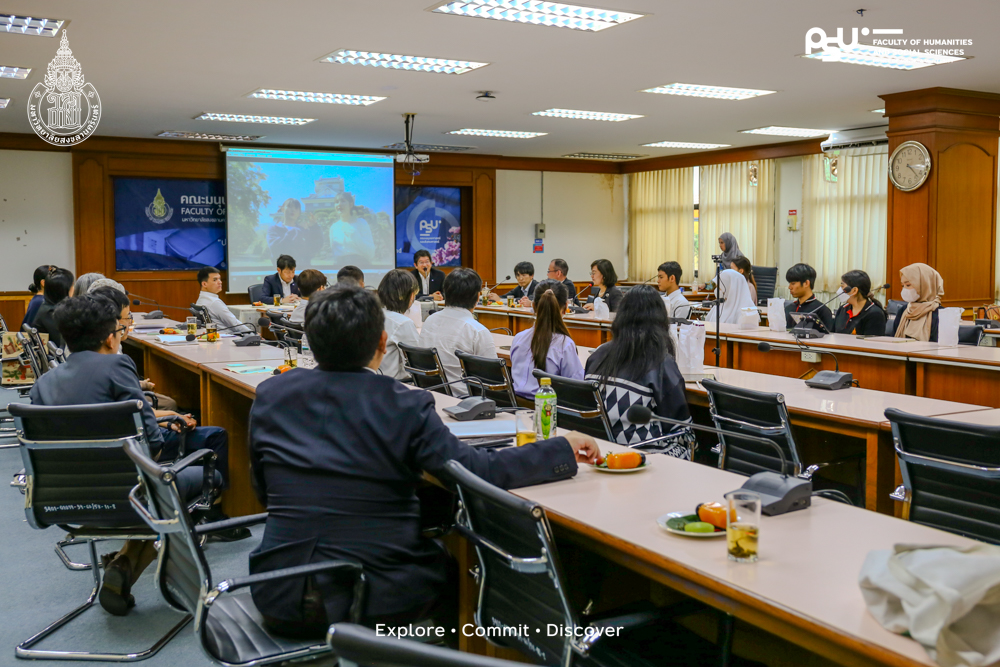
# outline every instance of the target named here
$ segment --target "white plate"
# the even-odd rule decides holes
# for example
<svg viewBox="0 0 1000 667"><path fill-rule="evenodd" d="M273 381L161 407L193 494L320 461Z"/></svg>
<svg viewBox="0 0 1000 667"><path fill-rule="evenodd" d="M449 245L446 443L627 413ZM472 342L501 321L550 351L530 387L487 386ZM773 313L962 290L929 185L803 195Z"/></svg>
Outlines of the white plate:
<svg viewBox="0 0 1000 667"><path fill-rule="evenodd" d="M623 474L639 472L649 468L651 464L647 454L647 458L644 464L636 468L624 469L617 469L603 468L596 465L590 465L591 469L599 472L617 474Z"/></svg>
<svg viewBox="0 0 1000 667"><path fill-rule="evenodd" d="M660 527L670 533L686 537L699 538L713 538L724 537L727 531L718 531L711 533L701 533L689 532L682 530L677 530L668 526L667 523L669 519L680 517L690 516L693 513L673 512L658 517L656 521Z"/></svg>

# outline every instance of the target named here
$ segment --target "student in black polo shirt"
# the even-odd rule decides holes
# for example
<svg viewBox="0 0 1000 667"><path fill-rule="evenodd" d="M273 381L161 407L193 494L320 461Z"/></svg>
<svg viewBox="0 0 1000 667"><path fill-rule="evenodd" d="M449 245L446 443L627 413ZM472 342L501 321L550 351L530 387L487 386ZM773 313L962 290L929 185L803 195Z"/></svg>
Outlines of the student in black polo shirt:
<svg viewBox="0 0 1000 667"><path fill-rule="evenodd" d="M796 325L792 317L792 313L814 313L820 323L810 322L811 326L827 333L832 333L834 329L834 321L831 311L813 295L813 286L817 275L814 268L804 263L798 263L789 268L785 275L791 295L795 300L785 305L786 321L786 327L791 328Z"/></svg>
<svg viewBox="0 0 1000 667"><path fill-rule="evenodd" d="M852 270L841 276L841 285L837 293L842 304L835 315L834 332L868 336L885 336L885 332L887 316L881 305L871 293L871 280L866 272L859 270Z"/></svg>

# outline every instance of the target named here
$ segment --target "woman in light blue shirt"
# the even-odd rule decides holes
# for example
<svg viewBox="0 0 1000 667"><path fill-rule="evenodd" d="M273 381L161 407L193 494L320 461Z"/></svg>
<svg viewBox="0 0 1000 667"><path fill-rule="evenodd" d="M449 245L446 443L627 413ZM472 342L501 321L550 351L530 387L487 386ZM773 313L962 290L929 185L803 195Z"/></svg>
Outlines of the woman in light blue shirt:
<svg viewBox="0 0 1000 667"><path fill-rule="evenodd" d="M516 335L510 349L514 392L521 397L532 399L539 386L531 371L537 368L549 374L580 380L584 378L584 370L579 358L575 343L571 338L561 315L566 309L569 296L565 286L560 281L548 279L539 283L534 294L535 326Z"/></svg>

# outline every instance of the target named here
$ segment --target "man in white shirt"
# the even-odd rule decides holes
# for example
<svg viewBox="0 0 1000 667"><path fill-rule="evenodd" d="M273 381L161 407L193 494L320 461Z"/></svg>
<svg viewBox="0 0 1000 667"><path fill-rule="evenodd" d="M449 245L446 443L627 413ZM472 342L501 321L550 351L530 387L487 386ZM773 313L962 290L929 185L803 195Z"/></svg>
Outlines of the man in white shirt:
<svg viewBox="0 0 1000 667"><path fill-rule="evenodd" d="M419 339L420 348L436 348L446 373L446 381L451 382L462 378L461 364L455 354L456 349L473 355L490 358L497 357L495 343L488 329L477 321L473 315L482 287L482 279L473 269L459 268L449 273L444 281L443 290L447 307L429 316L423 324ZM452 392L459 396L468 396L466 384L458 383L451 386Z"/></svg>
<svg viewBox="0 0 1000 667"><path fill-rule="evenodd" d="M384 329L387 335L385 355L380 363L380 369L384 375L406 381L411 379L410 375L403 367L402 353L397 346L401 343L419 348L419 333L414 321L407 314L420 288L416 280L408 270L395 269L385 274L378 287L378 294L385 318Z"/></svg>
<svg viewBox="0 0 1000 667"><path fill-rule="evenodd" d="M326 276L321 271L314 269L308 269L298 274L297 281L300 298L296 303L295 308L288 318L292 323L304 324L305 318L305 313L309 303L309 298L314 294L326 288L328 280Z"/></svg>
<svg viewBox="0 0 1000 667"><path fill-rule="evenodd" d="M205 307L213 321L218 325L220 329L233 327L227 331L234 333L252 332L253 328L240 322L218 295L223 289L221 275L218 269L206 266L199 270L197 276L201 291L197 300L196 305Z"/></svg>
<svg viewBox="0 0 1000 667"><path fill-rule="evenodd" d="M681 278L682 272L681 266L676 261L668 261L658 266L658 289L664 293L663 298L669 317L689 318L691 310L691 305L682 292L678 283Z"/></svg>

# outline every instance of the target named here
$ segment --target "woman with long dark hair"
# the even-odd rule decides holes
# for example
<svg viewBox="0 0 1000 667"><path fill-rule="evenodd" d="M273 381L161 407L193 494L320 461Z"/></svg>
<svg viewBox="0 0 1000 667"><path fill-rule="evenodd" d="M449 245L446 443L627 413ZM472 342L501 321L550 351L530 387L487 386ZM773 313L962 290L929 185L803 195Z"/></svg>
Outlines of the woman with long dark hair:
<svg viewBox="0 0 1000 667"><path fill-rule="evenodd" d="M866 272L859 270L852 270L842 275L837 295L843 305L836 311L834 323L834 333L844 333L869 336L885 336L887 316L881 304L876 300L871 292L871 280Z"/></svg>
<svg viewBox="0 0 1000 667"><path fill-rule="evenodd" d="M562 314L566 309L569 296L567 289L560 281L549 279L539 282L535 289L533 306L536 318L534 327L521 332L515 336L510 349L513 385L516 395L532 399L538 388L538 382L531 372L536 368L550 374L580 380L584 378L584 371L575 345L562 318Z"/></svg>
<svg viewBox="0 0 1000 667"><path fill-rule="evenodd" d="M741 256L730 262L730 268L740 273L746 278L750 292L751 298L755 305L757 302L757 285L752 270L752 266L749 260L745 256Z"/></svg>
<svg viewBox="0 0 1000 667"><path fill-rule="evenodd" d="M626 417L627 408L637 404L650 408L655 415L681 421L690 421L683 379L676 362L674 344L668 332L668 316L658 292L650 285L639 285L631 289L623 298L612 325L613 340L598 347L586 362L586 378L597 380L611 424L613 437L618 444L634 445L654 439L660 440L640 448L688 460L695 441L693 431L684 427L675 427L652 421L647 425L633 424Z"/></svg>
<svg viewBox="0 0 1000 667"><path fill-rule="evenodd" d="M44 296L43 292L45 280L51 265L41 265L35 269L33 276L33 280L28 289L33 295L27 307L25 315L22 321L22 324L32 325L37 312L40 307L44 302Z"/></svg>
<svg viewBox="0 0 1000 667"><path fill-rule="evenodd" d="M624 294L617 285L617 275L611 262L606 259L598 259L591 264L591 279L594 285L599 288L598 297L602 298L609 308L610 312L616 312ZM585 304L584 308L588 310L594 310L593 302Z"/></svg>

